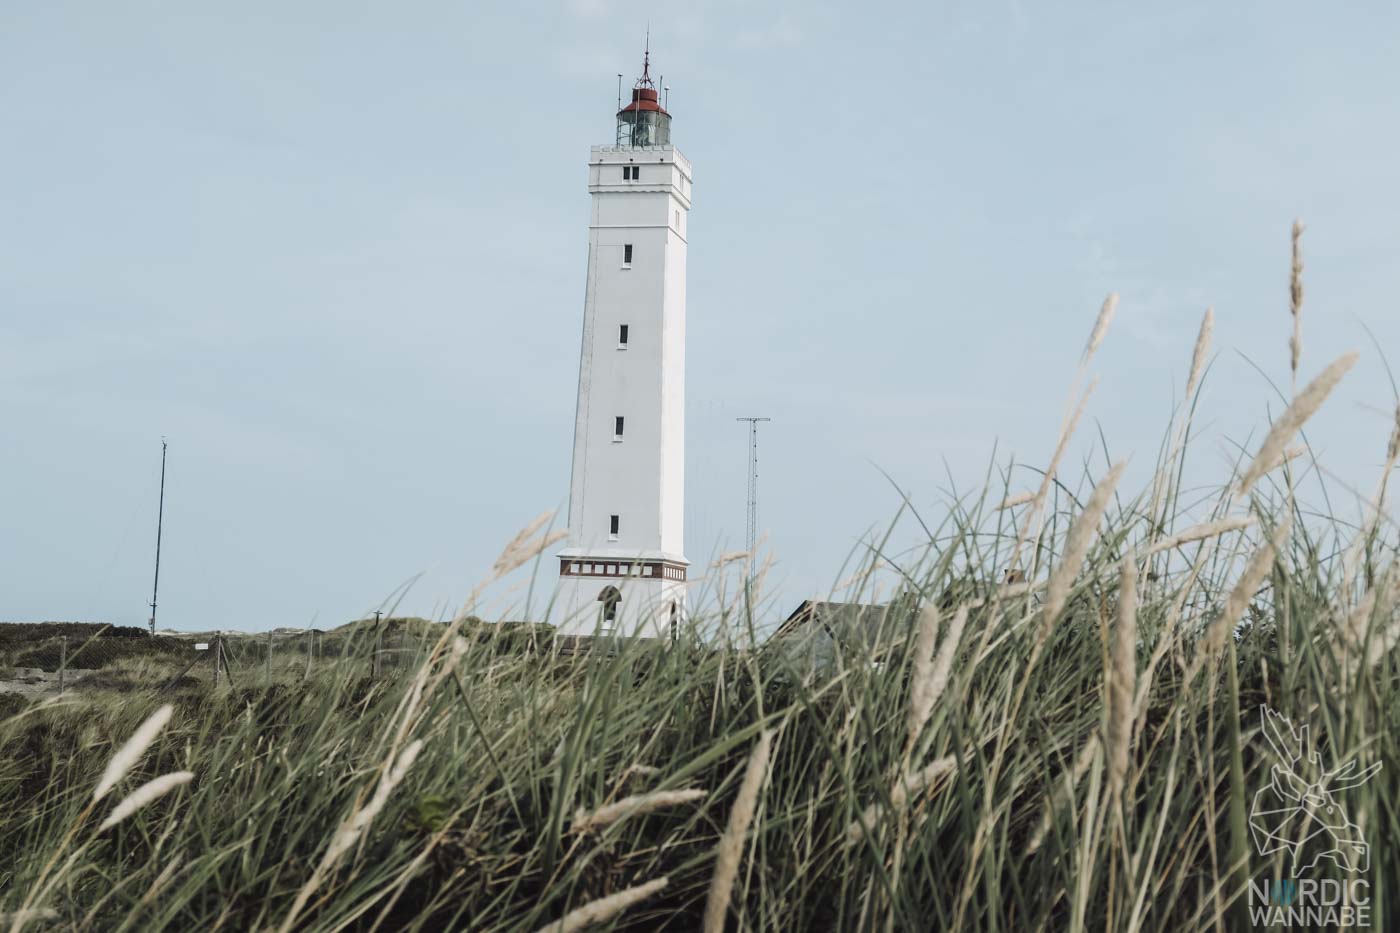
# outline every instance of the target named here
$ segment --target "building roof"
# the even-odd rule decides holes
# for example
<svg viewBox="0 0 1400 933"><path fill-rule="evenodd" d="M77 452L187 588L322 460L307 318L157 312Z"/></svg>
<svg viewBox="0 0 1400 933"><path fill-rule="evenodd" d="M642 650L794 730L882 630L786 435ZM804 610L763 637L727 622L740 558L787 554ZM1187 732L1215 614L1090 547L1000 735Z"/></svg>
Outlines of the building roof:
<svg viewBox="0 0 1400 933"><path fill-rule="evenodd" d="M774 633L773 638L782 638L793 634L803 627L814 624L824 629L843 628L852 626L875 625L883 618L887 607L883 605L809 600L802 602L787 618Z"/></svg>
<svg viewBox="0 0 1400 933"><path fill-rule="evenodd" d="M904 597L885 604L850 603L809 600L803 601L774 633L770 642L794 663L824 667L834 662L838 655L881 653L883 649L903 639L912 621L914 604Z"/></svg>

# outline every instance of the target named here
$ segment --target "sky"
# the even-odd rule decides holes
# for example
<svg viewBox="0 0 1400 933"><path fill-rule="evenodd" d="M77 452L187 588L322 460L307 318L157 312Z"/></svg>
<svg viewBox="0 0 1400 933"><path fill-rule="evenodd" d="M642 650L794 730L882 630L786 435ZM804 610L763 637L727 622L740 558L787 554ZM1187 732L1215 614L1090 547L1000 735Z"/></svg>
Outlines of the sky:
<svg viewBox="0 0 1400 933"><path fill-rule="evenodd" d="M846 559L896 514L902 489L930 521L997 462L1045 463L1053 447L1075 364L1105 294L1120 293L1119 313L1092 369L1099 380L1069 472L1103 467L1100 439L1143 480L1181 393L1202 312L1214 306L1216 357L1200 404L1194 462L1219 479L1237 444L1257 442L1287 383L1289 225L1305 220L1304 378L1350 348L1363 357L1310 427L1309 438L1341 488L1374 488L1396 401L1382 356L1400 365L1399 9L1393 3L852 3L715 0L612 2L114 4L55 2L0 7L0 621L93 620L142 625L148 616L162 435L170 444L158 620L179 629L335 626L381 606L412 579L399 611L435 616L457 609L517 530L542 511L566 513L587 243L589 145L611 142L618 72L635 78L649 25L653 68L669 84L674 141L694 165L688 280L686 549L698 572L717 553L743 546L747 432L735 417L761 414L760 526L773 559L768 613L780 615L837 582ZM492 591L491 611L520 614L526 583L520 573Z"/></svg>

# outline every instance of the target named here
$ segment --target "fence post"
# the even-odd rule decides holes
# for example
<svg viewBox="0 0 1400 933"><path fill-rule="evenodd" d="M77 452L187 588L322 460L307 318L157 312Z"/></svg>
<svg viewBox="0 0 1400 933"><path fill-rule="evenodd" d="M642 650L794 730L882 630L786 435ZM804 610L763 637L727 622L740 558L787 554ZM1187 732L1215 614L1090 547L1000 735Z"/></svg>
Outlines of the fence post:
<svg viewBox="0 0 1400 933"><path fill-rule="evenodd" d="M65 693L65 681L67 646L68 636L62 636L60 644L60 661L58 673L59 677L59 694Z"/></svg>
<svg viewBox="0 0 1400 933"><path fill-rule="evenodd" d="M222 653L222 639L221 635L216 635L214 643L214 686L217 690L221 669Z"/></svg>

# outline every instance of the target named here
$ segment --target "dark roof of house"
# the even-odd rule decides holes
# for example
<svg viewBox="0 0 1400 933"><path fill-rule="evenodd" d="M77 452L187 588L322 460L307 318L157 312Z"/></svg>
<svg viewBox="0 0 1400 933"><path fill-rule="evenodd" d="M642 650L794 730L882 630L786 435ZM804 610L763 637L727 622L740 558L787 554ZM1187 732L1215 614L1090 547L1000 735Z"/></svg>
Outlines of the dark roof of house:
<svg viewBox="0 0 1400 933"><path fill-rule="evenodd" d="M797 607L774 633L770 645L790 660L803 666L825 667L853 654L875 657L905 639L911 629L916 602L902 596L886 604L852 603L806 600Z"/></svg>
<svg viewBox="0 0 1400 933"><path fill-rule="evenodd" d="M870 610L881 610L879 606L872 604L848 603L808 600L803 600L784 621L771 637L780 638L791 634L799 628L814 622L824 623L839 616L858 616Z"/></svg>

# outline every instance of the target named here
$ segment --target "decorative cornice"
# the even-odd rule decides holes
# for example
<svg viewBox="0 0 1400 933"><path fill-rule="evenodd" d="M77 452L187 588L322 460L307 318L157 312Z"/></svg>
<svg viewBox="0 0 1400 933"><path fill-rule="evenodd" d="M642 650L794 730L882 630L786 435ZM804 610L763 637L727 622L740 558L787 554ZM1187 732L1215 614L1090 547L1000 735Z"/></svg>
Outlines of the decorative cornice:
<svg viewBox="0 0 1400 933"><path fill-rule="evenodd" d="M687 568L685 564L666 560L655 561L619 559L560 558L560 577L622 578L620 579L685 581L687 577Z"/></svg>

